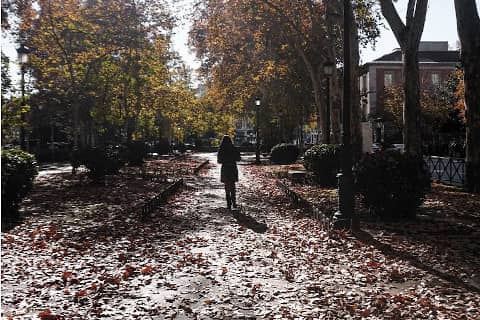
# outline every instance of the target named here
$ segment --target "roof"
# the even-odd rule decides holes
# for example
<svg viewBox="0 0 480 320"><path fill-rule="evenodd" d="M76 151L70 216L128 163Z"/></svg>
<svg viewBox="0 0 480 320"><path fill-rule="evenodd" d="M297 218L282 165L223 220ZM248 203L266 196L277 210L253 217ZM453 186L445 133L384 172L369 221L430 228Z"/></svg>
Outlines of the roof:
<svg viewBox="0 0 480 320"><path fill-rule="evenodd" d="M454 63L460 62L460 51L418 51L419 62L421 62ZM372 62L390 62L395 61L402 62L402 51L394 51L394 52L384 55L376 59Z"/></svg>

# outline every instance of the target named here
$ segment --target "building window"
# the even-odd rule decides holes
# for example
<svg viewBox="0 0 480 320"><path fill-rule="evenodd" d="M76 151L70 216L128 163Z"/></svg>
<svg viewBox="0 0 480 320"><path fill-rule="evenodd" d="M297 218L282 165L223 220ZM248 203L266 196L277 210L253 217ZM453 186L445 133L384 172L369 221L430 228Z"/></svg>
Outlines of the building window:
<svg viewBox="0 0 480 320"><path fill-rule="evenodd" d="M384 86L387 88L391 86L392 86L393 82L393 74L391 73L385 73L384 76Z"/></svg>
<svg viewBox="0 0 480 320"><path fill-rule="evenodd" d="M243 125L243 121L242 120L238 120L235 122L235 126L237 130L242 129Z"/></svg>
<svg viewBox="0 0 480 320"><path fill-rule="evenodd" d="M440 75L437 73L432 73L431 76L432 84L435 86L439 85L440 81Z"/></svg>

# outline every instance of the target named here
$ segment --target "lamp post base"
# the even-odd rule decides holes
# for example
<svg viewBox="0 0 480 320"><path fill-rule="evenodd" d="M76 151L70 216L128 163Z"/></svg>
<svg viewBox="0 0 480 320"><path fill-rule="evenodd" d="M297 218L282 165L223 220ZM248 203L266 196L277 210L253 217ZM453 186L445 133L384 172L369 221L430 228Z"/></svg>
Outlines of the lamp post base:
<svg viewBox="0 0 480 320"><path fill-rule="evenodd" d="M351 219L339 211L336 211L333 217L333 229L339 230L346 229L350 229L352 225Z"/></svg>
<svg viewBox="0 0 480 320"><path fill-rule="evenodd" d="M338 205L338 211L334 213L333 220L333 229L351 229L353 225L352 223L354 207L354 198L353 191L351 187L352 179L342 173L337 174L338 184L338 194L339 198Z"/></svg>

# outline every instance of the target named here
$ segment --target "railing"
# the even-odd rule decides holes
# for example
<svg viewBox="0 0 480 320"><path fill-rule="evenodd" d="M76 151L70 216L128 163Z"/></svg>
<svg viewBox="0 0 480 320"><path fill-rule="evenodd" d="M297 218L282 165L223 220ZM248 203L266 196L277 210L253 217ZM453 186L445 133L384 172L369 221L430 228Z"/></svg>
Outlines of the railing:
<svg viewBox="0 0 480 320"><path fill-rule="evenodd" d="M453 185L458 186L463 186L465 182L465 160L461 158L442 157L434 156L425 156L424 159L427 165L431 175L431 180L437 180L445 184Z"/></svg>

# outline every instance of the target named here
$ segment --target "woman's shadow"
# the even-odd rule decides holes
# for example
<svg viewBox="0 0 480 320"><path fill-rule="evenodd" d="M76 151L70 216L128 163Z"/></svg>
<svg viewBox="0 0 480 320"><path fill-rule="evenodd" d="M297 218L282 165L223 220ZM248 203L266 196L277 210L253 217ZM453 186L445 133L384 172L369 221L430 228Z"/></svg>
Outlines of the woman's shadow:
<svg viewBox="0 0 480 320"><path fill-rule="evenodd" d="M251 216L243 212L244 211L241 205L239 207L231 210L231 212L233 216L236 220L238 224L252 230L253 231L259 233L263 233L267 231L268 227L265 223L258 222L256 219Z"/></svg>

